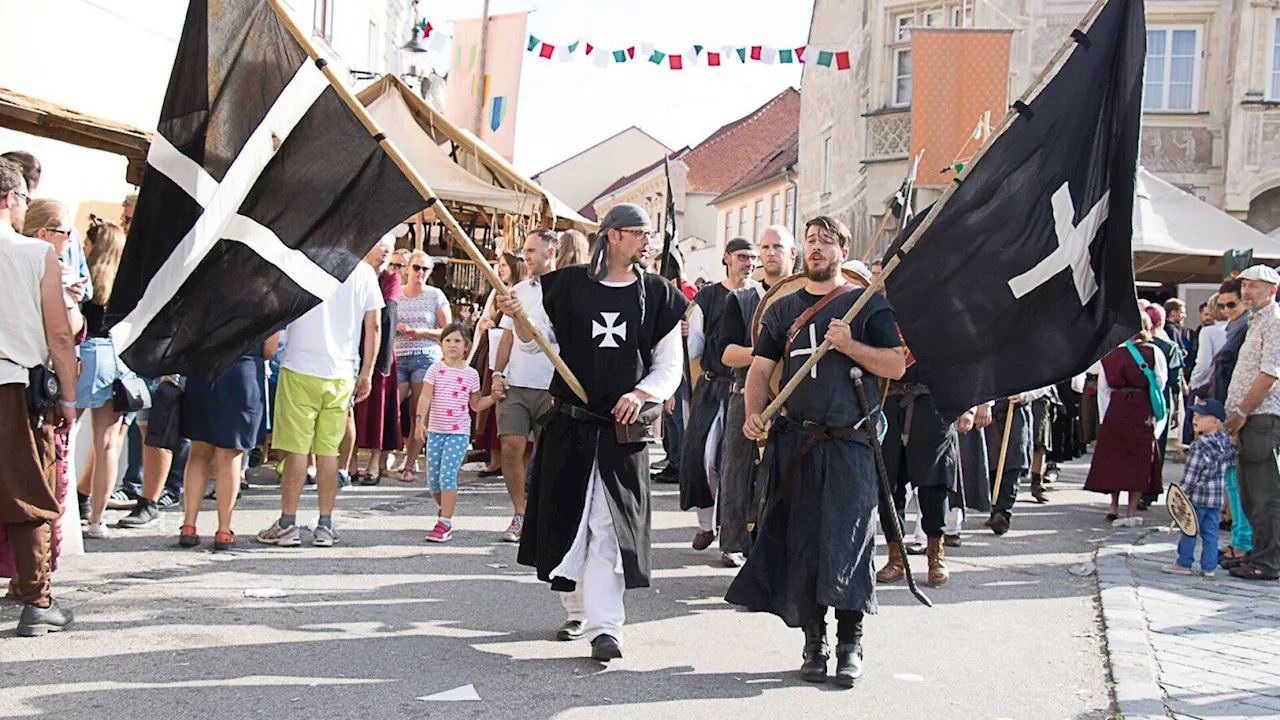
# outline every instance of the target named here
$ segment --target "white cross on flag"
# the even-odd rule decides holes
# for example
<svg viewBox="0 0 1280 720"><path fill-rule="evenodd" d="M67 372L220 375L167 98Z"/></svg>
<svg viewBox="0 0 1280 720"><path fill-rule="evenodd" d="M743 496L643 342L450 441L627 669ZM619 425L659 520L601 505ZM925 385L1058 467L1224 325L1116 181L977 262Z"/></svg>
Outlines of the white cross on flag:
<svg viewBox="0 0 1280 720"><path fill-rule="evenodd" d="M146 378L178 373L213 379L244 353L336 291L381 235L426 204L339 95L319 67L266 0L226 2L191 0L119 273L107 308L114 340L128 366Z"/></svg>
<svg viewBox="0 0 1280 720"><path fill-rule="evenodd" d="M1079 35L1061 68L972 167L946 204L915 219L933 221L885 282L904 338L916 362L910 372L927 385L943 416L954 417L978 403L1054 384L1077 374L1136 333L1140 325L1135 296L1131 244L1146 38L1143 0L1108 0L1086 32Z"/></svg>

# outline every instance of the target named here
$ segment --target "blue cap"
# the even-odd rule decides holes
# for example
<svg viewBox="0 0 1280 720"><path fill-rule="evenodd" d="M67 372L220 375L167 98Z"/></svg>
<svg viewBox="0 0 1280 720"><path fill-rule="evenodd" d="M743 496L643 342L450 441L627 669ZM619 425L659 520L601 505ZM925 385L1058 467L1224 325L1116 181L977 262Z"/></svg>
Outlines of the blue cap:
<svg viewBox="0 0 1280 720"><path fill-rule="evenodd" d="M1225 408L1221 402L1212 398L1200 398L1195 401L1191 408L1193 413L1211 416L1221 421L1225 422L1226 418L1226 412Z"/></svg>

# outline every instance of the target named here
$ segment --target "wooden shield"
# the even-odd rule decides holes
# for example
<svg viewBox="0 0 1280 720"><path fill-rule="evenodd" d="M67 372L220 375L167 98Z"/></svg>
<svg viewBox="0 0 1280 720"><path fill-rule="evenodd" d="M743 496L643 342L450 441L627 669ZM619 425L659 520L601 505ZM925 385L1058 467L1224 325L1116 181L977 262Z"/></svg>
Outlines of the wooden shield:
<svg viewBox="0 0 1280 720"><path fill-rule="evenodd" d="M771 287L761 300L752 317L750 327L752 343L755 344L761 330L761 324L765 311L777 300L795 293L804 288L808 281L802 271L788 277ZM850 269L844 267L842 271L846 281L857 287L866 288L871 284L867 279ZM782 362L775 367L770 383L770 399L776 397L779 390L782 373Z"/></svg>
<svg viewBox="0 0 1280 720"><path fill-rule="evenodd" d="M1166 502L1168 510L1173 521L1182 532L1191 537L1198 536L1198 521L1193 505L1178 485L1169 485Z"/></svg>

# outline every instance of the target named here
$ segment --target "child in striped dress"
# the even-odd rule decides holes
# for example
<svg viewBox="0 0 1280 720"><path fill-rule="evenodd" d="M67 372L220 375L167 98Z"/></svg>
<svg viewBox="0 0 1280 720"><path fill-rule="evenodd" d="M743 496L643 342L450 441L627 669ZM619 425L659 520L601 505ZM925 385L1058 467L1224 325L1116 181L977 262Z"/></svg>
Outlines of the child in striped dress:
<svg viewBox="0 0 1280 720"><path fill-rule="evenodd" d="M493 406L505 396L506 386L500 377L495 376L491 395L481 396L479 374L465 362L467 344L462 324L454 323L442 329L440 342L443 349L443 359L428 368L415 417L415 433L419 442L426 441L428 487L439 507L437 523L424 539L429 542L448 542L452 535L452 518L456 507L458 472L465 456L471 434L471 411L480 412Z"/></svg>

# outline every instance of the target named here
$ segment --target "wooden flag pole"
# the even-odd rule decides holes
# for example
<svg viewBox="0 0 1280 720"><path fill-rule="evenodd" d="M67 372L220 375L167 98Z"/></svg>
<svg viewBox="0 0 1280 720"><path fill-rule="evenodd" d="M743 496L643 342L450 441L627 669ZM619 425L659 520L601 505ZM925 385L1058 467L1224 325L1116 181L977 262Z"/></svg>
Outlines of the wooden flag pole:
<svg viewBox="0 0 1280 720"><path fill-rule="evenodd" d="M1011 401L1010 400L1000 448L998 465L992 489L992 494L991 503L994 508L998 498L1002 480L1010 436L1011 432L1012 422L1016 401Z"/></svg>
<svg viewBox="0 0 1280 720"><path fill-rule="evenodd" d="M1010 109L995 129L975 154L970 162L950 185L904 244L899 253L893 256L841 320L848 323L860 312L873 295L884 287L885 280L901 262L901 257L911 250L929 228L960 185L994 143L1012 123L1018 114L1016 109ZM767 421L779 412L783 404L831 347L831 342L824 340L792 376L776 397L761 414L762 420ZM1074 37L1069 36L1016 103L1026 103L1039 89L1049 75L1063 59L1075 42ZM1075 29L1085 31L1108 0L1096 0Z"/></svg>
<svg viewBox="0 0 1280 720"><path fill-rule="evenodd" d="M340 80L327 62L321 69L339 96L381 146L456 239L461 247L500 295L511 295L511 290L502 281L497 273L449 211L398 149L382 132L367 110ZM515 316L531 330L534 339L573 392L585 403L589 399L581 384L550 343L523 311ZM265 0L291 34L313 61L323 60L278 0Z"/></svg>
<svg viewBox="0 0 1280 720"><path fill-rule="evenodd" d="M883 216L870 241L864 251L860 259L863 263L867 262L869 258L877 240L887 224L888 218L892 216L892 212L891 208L887 208Z"/></svg>

